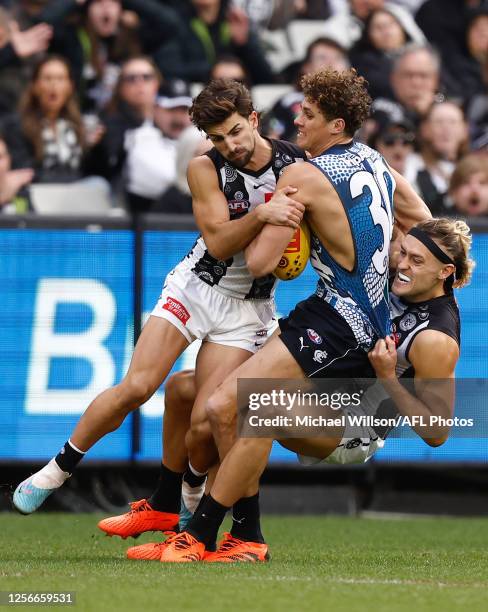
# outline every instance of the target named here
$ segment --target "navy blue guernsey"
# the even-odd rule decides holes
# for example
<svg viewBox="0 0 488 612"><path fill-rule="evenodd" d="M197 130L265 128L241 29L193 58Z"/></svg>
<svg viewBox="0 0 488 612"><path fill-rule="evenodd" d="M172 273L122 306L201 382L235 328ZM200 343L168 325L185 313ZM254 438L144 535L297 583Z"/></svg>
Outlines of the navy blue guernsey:
<svg viewBox="0 0 488 612"><path fill-rule="evenodd" d="M384 337L391 332L388 293L388 257L393 221L393 195L395 187L394 178L383 158L378 152L363 144L353 141L347 144L333 146L321 155L308 161L320 169L334 187L341 201L348 218L355 251L355 265L352 271L346 270L332 257L316 235L312 234L311 247L311 262L320 277L315 293L330 304L347 322L359 343L367 348L371 345L372 336Z"/></svg>

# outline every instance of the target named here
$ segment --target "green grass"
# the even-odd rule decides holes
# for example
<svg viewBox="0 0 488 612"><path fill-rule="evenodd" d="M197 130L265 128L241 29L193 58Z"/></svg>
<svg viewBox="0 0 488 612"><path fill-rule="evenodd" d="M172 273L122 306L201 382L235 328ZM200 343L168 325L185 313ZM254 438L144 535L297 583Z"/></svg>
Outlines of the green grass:
<svg viewBox="0 0 488 612"><path fill-rule="evenodd" d="M137 541L103 537L96 527L97 515L55 514L41 513L26 517L6 513L0 515L0 590L33 591L76 591L76 610L121 612L126 610L201 611L280 610L348 612L447 611L485 612L488 608L488 519L438 519L387 520L320 517L263 517L263 528L271 547L272 560L269 564L218 565L202 564L180 565L127 561L124 556L127 546L154 540L154 534L144 534Z"/></svg>

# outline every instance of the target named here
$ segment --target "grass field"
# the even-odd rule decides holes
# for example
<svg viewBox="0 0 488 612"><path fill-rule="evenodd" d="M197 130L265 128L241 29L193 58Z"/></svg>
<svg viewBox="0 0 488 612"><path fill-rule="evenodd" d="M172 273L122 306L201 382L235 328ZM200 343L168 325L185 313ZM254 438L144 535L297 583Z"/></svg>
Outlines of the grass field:
<svg viewBox="0 0 488 612"><path fill-rule="evenodd" d="M76 591L76 610L121 612L126 610L203 611L280 610L348 612L440 611L463 610L469 612L488 611L488 519L433 519L389 520L324 517L263 517L263 528L271 547L272 560L268 564L254 565L164 565L157 562L135 562L124 559L126 547L155 539L153 534L144 534L137 541L103 537L96 527L97 515L55 514L41 513L27 517L0 513L0 591Z"/></svg>

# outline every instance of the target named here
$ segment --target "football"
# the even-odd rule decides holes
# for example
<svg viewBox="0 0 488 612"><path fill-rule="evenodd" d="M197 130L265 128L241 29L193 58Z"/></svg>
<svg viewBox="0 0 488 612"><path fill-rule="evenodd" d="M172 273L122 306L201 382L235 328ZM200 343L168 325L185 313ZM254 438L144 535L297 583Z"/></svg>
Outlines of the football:
<svg viewBox="0 0 488 612"><path fill-rule="evenodd" d="M302 221L301 226L297 229L285 250L273 274L281 280L287 281L295 279L302 273L306 266L310 255L310 230L306 222Z"/></svg>

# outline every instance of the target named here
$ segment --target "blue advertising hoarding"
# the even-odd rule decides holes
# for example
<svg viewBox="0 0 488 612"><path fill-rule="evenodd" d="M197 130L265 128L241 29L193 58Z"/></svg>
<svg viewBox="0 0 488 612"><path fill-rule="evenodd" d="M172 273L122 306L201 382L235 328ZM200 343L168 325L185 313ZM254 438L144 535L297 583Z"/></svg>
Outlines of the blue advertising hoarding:
<svg viewBox="0 0 488 612"><path fill-rule="evenodd" d="M127 368L132 351L134 235L129 229L92 229L0 229L0 297L2 376L0 380L0 460L44 460L50 458L66 439L80 415L97 393L119 381ZM488 378L488 361L485 356L488 321L488 235L477 234L474 238L473 255L478 264L471 285L457 294L462 314L462 354L456 376L466 378ZM147 317L158 297L165 275L185 254L193 244L196 234L189 231L148 231L144 233L143 310ZM390 439L376 457L381 461L488 461L487 439L450 439L442 448L432 449L419 440ZM157 461L161 451L161 420L163 409L163 393L162 389L141 410L141 449L135 459ZM130 416L119 430L109 435L90 451L90 460L131 460L131 420ZM296 302L310 294L315 285L315 276L310 266L298 280L279 285L277 295L278 311L286 314ZM198 346L189 349L175 364L175 370L192 367ZM291 461L294 455L276 447L271 458L276 461Z"/></svg>

